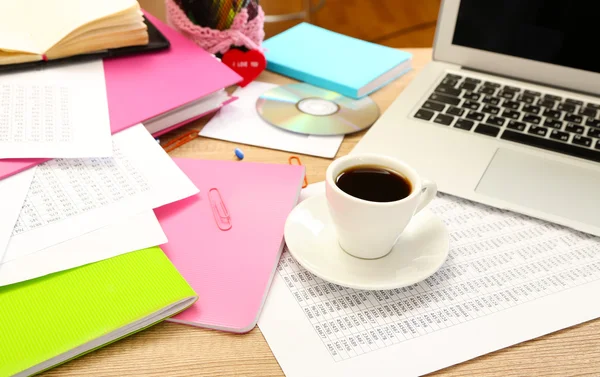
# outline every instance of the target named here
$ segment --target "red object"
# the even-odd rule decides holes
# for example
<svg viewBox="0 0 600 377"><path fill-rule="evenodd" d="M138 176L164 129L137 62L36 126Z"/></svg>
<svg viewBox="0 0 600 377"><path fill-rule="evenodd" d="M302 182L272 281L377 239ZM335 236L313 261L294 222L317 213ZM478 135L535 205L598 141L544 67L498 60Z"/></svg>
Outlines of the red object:
<svg viewBox="0 0 600 377"><path fill-rule="evenodd" d="M258 77L262 71L266 68L266 60L263 54L257 50L252 50L245 52L238 49L232 48L223 55L222 62L229 67L244 79L238 84L240 87L244 87Z"/></svg>

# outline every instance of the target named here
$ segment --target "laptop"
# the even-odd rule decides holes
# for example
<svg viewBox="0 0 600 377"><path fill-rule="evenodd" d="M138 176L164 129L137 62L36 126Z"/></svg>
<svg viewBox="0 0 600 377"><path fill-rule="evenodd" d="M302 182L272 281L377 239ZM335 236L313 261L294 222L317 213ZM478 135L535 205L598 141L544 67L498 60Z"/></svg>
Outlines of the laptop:
<svg viewBox="0 0 600 377"><path fill-rule="evenodd" d="M488 205L517 212L600 236L600 60L596 57L598 4L543 0L507 0L501 1L445 0L440 10L433 51L433 60L415 78L359 142L352 153L373 152L394 156L410 164L424 177L435 180L440 191Z"/></svg>

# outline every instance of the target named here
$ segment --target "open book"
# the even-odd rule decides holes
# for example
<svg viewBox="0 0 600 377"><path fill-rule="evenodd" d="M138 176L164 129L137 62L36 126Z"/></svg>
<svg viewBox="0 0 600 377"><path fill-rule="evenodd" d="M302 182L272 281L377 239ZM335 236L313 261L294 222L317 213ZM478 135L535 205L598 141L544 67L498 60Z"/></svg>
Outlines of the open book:
<svg viewBox="0 0 600 377"><path fill-rule="evenodd" d="M136 0L19 0L17 1L3 1L0 5L0 65L14 64L46 60L50 60L122 47L146 45L148 41L148 31L139 5Z"/></svg>

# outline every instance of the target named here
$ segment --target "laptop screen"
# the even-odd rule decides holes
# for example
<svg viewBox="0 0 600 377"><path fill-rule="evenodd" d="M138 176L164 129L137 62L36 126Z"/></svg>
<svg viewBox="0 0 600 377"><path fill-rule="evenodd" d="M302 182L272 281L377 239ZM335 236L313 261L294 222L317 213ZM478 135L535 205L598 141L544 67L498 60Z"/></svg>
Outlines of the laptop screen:
<svg viewBox="0 0 600 377"><path fill-rule="evenodd" d="M600 1L549 0L461 0L452 44L548 63L600 73L600 61L598 57L597 46L600 35Z"/></svg>

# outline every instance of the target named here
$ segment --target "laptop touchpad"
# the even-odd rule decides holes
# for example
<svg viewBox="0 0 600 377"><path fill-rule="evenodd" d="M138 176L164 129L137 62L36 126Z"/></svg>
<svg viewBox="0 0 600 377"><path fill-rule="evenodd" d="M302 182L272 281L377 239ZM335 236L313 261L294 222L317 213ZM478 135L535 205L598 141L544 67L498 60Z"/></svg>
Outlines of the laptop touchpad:
<svg viewBox="0 0 600 377"><path fill-rule="evenodd" d="M512 203L590 225L600 226L600 171L543 158L523 152L499 148L475 190L478 193Z"/></svg>

